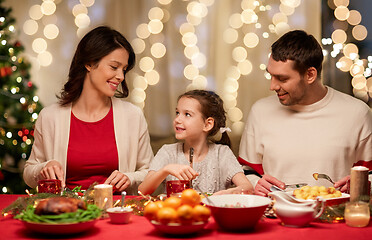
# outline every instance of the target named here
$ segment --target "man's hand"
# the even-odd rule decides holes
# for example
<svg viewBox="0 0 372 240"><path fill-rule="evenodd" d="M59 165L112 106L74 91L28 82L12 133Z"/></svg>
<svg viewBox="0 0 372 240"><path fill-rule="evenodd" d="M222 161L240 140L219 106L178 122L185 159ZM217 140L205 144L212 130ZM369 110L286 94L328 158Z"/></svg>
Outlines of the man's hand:
<svg viewBox="0 0 372 240"><path fill-rule="evenodd" d="M340 188L339 190L342 192L346 192L350 187L350 175L349 175L345 177L336 182L335 181L334 187L337 188L335 189Z"/></svg>
<svg viewBox="0 0 372 240"><path fill-rule="evenodd" d="M273 185L275 185L280 188L283 189L284 189L285 183L281 181L280 181L274 177L269 175L263 175L261 179L259 179L255 187L254 193L257 195L263 196L267 196L270 191L270 187Z"/></svg>

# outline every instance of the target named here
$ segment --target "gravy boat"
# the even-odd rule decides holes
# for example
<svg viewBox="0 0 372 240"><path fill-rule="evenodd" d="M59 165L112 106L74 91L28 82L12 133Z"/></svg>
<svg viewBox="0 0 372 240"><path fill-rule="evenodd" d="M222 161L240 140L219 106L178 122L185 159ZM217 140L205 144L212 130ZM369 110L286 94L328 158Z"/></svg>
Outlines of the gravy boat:
<svg viewBox="0 0 372 240"><path fill-rule="evenodd" d="M316 200L307 202L300 202L286 193L287 192L276 191L274 192L270 192L268 195L273 198L274 202L273 209L277 216L282 222L283 225L291 227L304 227L309 225L311 221L315 220L317 218L323 213L325 206L325 201L321 198L317 198Z"/></svg>

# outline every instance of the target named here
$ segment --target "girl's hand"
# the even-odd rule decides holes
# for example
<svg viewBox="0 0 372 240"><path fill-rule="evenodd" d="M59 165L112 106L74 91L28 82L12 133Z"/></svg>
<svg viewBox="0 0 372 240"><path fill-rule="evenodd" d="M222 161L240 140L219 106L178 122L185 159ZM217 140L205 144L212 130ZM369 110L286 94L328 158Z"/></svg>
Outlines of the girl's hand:
<svg viewBox="0 0 372 240"><path fill-rule="evenodd" d="M57 179L61 180L61 184L62 190L65 186L64 177L64 172L63 172L61 164L57 161L56 160L52 160L48 162L40 172L40 176L41 175L43 179Z"/></svg>
<svg viewBox="0 0 372 240"><path fill-rule="evenodd" d="M164 168L165 171L181 180L187 180L189 181L194 179L195 177L199 175L194 169L187 165L175 164L169 164L170 165L166 165Z"/></svg>
<svg viewBox="0 0 372 240"><path fill-rule="evenodd" d="M233 187L235 188L231 188L224 190L219 191L214 193L213 195L231 194L254 194L253 190L251 189L253 188L247 187Z"/></svg>
<svg viewBox="0 0 372 240"><path fill-rule="evenodd" d="M114 188L115 189L120 192L123 191L130 186L131 183L129 179L126 175L122 173L117 170L116 170L111 173L111 175L106 179L107 180L103 183L112 185Z"/></svg>

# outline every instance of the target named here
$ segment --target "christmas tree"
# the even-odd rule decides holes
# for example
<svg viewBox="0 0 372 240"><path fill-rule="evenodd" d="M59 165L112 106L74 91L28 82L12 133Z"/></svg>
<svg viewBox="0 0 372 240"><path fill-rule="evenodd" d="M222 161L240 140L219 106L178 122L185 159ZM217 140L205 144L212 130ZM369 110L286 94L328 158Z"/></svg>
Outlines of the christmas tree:
<svg viewBox="0 0 372 240"><path fill-rule="evenodd" d="M31 65L26 60L22 55L24 49L20 42L16 40L15 19L10 16L12 9L3 6L3 0L0 0L0 193L24 193L26 186L22 178L23 166L30 153L33 141L33 128L39 112L42 107L37 96L35 94L36 88L31 81L29 71Z"/></svg>

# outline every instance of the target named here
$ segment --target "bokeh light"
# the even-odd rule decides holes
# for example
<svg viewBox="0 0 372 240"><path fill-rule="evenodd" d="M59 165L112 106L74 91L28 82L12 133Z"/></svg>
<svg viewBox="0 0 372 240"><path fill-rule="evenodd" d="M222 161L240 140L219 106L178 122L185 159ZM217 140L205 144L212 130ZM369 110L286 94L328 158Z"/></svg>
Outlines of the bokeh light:
<svg viewBox="0 0 372 240"><path fill-rule="evenodd" d="M23 26L23 31L26 33L24 34L30 35L34 35L38 30L38 24L35 20L31 19L27 20L26 20Z"/></svg>
<svg viewBox="0 0 372 240"><path fill-rule="evenodd" d="M355 39L359 41L360 41L364 40L367 36L368 32L366 27L362 25L356 25L352 30L352 34Z"/></svg>
<svg viewBox="0 0 372 240"><path fill-rule="evenodd" d="M341 21L342 21L346 20L349 16L350 12L349 14L349 9L347 7L343 6L340 6L335 9L334 14L336 18L337 19Z"/></svg>
<svg viewBox="0 0 372 240"><path fill-rule="evenodd" d="M29 14L30 18L34 20L38 20L42 18L43 16L42 9L41 11L41 6L39 5L34 5L32 6L31 6L29 10Z"/></svg>
<svg viewBox="0 0 372 240"><path fill-rule="evenodd" d="M245 45L249 48L253 48L257 46L259 42L259 38L255 33L251 32L245 35L243 40Z"/></svg>
<svg viewBox="0 0 372 240"><path fill-rule="evenodd" d="M47 48L47 41L46 43L45 39L41 38L37 38L33 41L32 46L32 48L34 52L39 53L40 53L44 52Z"/></svg>
<svg viewBox="0 0 372 240"><path fill-rule="evenodd" d="M360 11L352 10L349 13L349 17L347 18L347 22L352 25L358 25L361 21L362 18L360 13L358 12Z"/></svg>
<svg viewBox="0 0 372 240"><path fill-rule="evenodd" d="M335 30L332 34L331 37L334 43L345 43L347 39L347 35L345 31L340 29Z"/></svg>
<svg viewBox="0 0 372 240"><path fill-rule="evenodd" d="M166 47L161 43L158 42L158 43L153 44L151 48L151 54L156 58L161 58L165 55L166 51Z"/></svg>
<svg viewBox="0 0 372 240"><path fill-rule="evenodd" d="M42 4L41 5L41 10L44 15L50 15L54 14L55 10L56 10L56 6L54 2L51 0L44 0Z"/></svg>
<svg viewBox="0 0 372 240"><path fill-rule="evenodd" d="M59 35L59 31L58 27L54 24L49 24L45 26L44 31L44 36L49 39L54 39Z"/></svg>

